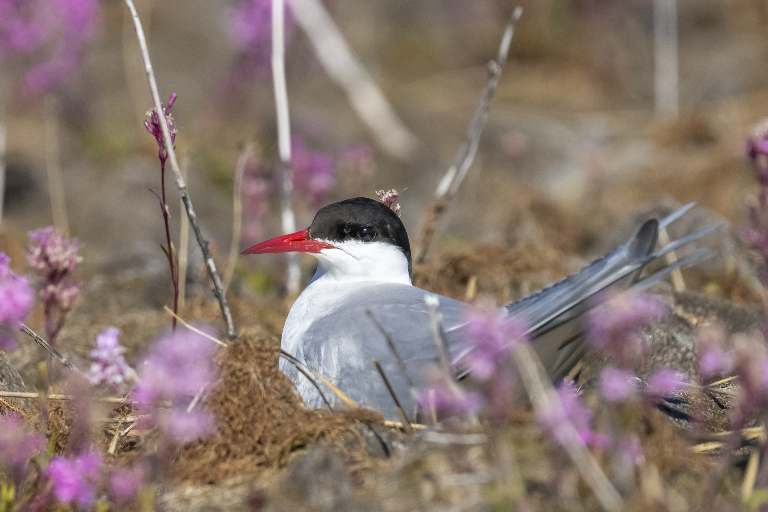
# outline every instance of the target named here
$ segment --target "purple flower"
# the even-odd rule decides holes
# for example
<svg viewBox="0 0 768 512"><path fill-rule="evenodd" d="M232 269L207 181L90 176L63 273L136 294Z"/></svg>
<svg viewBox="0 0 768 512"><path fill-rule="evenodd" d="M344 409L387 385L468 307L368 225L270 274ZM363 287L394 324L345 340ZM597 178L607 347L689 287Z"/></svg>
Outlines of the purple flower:
<svg viewBox="0 0 768 512"><path fill-rule="evenodd" d="M45 37L44 29L36 15L36 4L29 0L0 0L0 62L7 56L18 54L26 54L36 51L44 43Z"/></svg>
<svg viewBox="0 0 768 512"><path fill-rule="evenodd" d="M17 330L19 325L23 321L33 304L34 300L34 293L26 277L18 276L11 272L9 266L10 260L5 253L0 253L0 350L11 351L17 347L16 341L11 335L11 331Z"/></svg>
<svg viewBox="0 0 768 512"><path fill-rule="evenodd" d="M36 270L38 277L38 293L44 305L45 328L49 343L53 345L62 326L79 293L79 283L72 283L67 280L70 273L81 259L78 255L79 247L77 240L68 238L52 226L44 229L28 233L30 240L27 253L27 259L30 265Z"/></svg>
<svg viewBox="0 0 768 512"><path fill-rule="evenodd" d="M722 344L726 336L724 329L720 326L715 326L709 325L704 327L699 331L698 342L698 348L699 352L698 357L699 371L704 379L729 372L732 368L734 363L733 356L722 349Z"/></svg>
<svg viewBox="0 0 768 512"><path fill-rule="evenodd" d="M315 207L319 208L324 202L327 194L334 184L335 178L335 170L332 157L325 153L310 151L302 139L298 137L293 137L291 143L291 164L293 172L293 184L296 191L302 193L311 198Z"/></svg>
<svg viewBox="0 0 768 512"><path fill-rule="evenodd" d="M272 44L271 40L272 34L271 0L242 0L228 13L230 32L230 38L234 46L240 53L239 70L249 78L262 79L270 76ZM292 14L286 4L284 33L286 41L291 38L295 24Z"/></svg>
<svg viewBox="0 0 768 512"><path fill-rule="evenodd" d="M527 329L519 320L509 317L501 310L486 312L473 308L466 316L467 323L463 331L470 349L466 358L473 379L480 381L485 381L505 367L509 368L508 359L515 344L527 341Z"/></svg>
<svg viewBox="0 0 768 512"><path fill-rule="evenodd" d="M242 190L243 200L243 237L247 246L251 246L257 242L264 239L264 220L269 211L269 201L270 183L263 176L263 168L255 157L247 160L243 180Z"/></svg>
<svg viewBox="0 0 768 512"><path fill-rule="evenodd" d="M133 392L138 403L153 405L163 400L171 401L174 405L170 410L166 408L156 411L156 419L161 428L179 442L185 442L192 438L209 433L213 424L213 417L203 418L206 413L187 413L183 404L205 387L212 383L214 376L211 363L217 347L211 340L191 331L169 333L157 341L150 350L139 369L139 384ZM203 331L212 331L204 328Z"/></svg>
<svg viewBox="0 0 768 512"><path fill-rule="evenodd" d="M20 484L24 479L26 465L30 458L40 453L45 447L45 440L41 435L34 433L29 433L24 430L21 417L13 412L0 416L0 468L10 473L16 485Z"/></svg>
<svg viewBox="0 0 768 512"><path fill-rule="evenodd" d="M54 0L50 2L39 2L35 4L35 16L39 23L39 27L33 27L30 38L33 47L40 42L36 39L44 33L45 46L52 49L47 57L41 62L32 67L25 76L23 87L27 94L38 95L49 91L59 86L72 77L80 66L86 45L93 36L98 23L99 11L97 0Z"/></svg>
<svg viewBox="0 0 768 512"><path fill-rule="evenodd" d="M78 254L80 248L77 239L67 237L53 226L40 230L29 232L30 243L28 248L27 259L30 265L40 274L57 276L72 271L81 260Z"/></svg>
<svg viewBox="0 0 768 512"><path fill-rule="evenodd" d="M79 507L85 508L91 505L95 498L95 485L101 465L101 457L99 453L86 450L77 457L72 459L55 456L51 459L47 472L52 483L54 492L59 502L68 504L76 502Z"/></svg>
<svg viewBox="0 0 768 512"><path fill-rule="evenodd" d="M429 415L434 411L438 418L469 415L475 414L483 408L486 402L484 397L478 393L462 389L450 376L439 370L434 370L430 375L430 385L419 393L418 403L422 411Z"/></svg>
<svg viewBox="0 0 768 512"><path fill-rule="evenodd" d="M163 164L167 159L164 136L160 122L160 118L155 107L146 112L147 119L145 119L144 124L148 132L154 136L159 147L159 158ZM177 96L176 93L172 93L168 103L168 107L162 106L163 112L166 119L167 128L171 138L171 145L175 144L175 139L177 134L177 130L170 110L174 104Z"/></svg>
<svg viewBox="0 0 768 512"><path fill-rule="evenodd" d="M632 371L617 368L609 366L602 371L600 379L600 391L602 396L610 402L616 403L626 401L635 390L636 379Z"/></svg>
<svg viewBox="0 0 768 512"><path fill-rule="evenodd" d="M112 497L119 503L126 503L136 498L145 480L145 471L143 465L138 465L128 468L120 468L115 470L110 477L110 488Z"/></svg>
<svg viewBox="0 0 768 512"><path fill-rule="evenodd" d="M608 301L590 312L587 319L589 338L594 347L605 351L614 358L616 363L620 366L632 367L634 360L648 348L649 342L639 331L650 322L663 316L667 311L667 306L657 298L649 295L636 295L626 292L620 296Z"/></svg>
<svg viewBox="0 0 768 512"><path fill-rule="evenodd" d="M593 415L591 410L582 404L575 386L565 384L557 389L559 403L549 403L537 411L537 418L542 426L558 444L565 444L567 440L566 432L563 428L569 421L578 433L581 440L585 445L600 446L607 446L607 437L592 431L590 425Z"/></svg>
<svg viewBox="0 0 768 512"><path fill-rule="evenodd" d="M627 466L636 466L642 464L644 460L644 455L642 447L636 434L628 434L620 439L618 447L618 454L623 464Z"/></svg>
<svg viewBox="0 0 768 512"><path fill-rule="evenodd" d="M682 372L676 371L666 368L662 368L650 377L645 391L648 395L655 396L665 396L677 392L686 387L686 377Z"/></svg>
<svg viewBox="0 0 768 512"><path fill-rule="evenodd" d="M376 193L379 197L379 201L389 208L400 217L400 205L398 204L393 205L397 200L400 194L394 189L388 190L390 191L380 190L376 191Z"/></svg>
<svg viewBox="0 0 768 512"><path fill-rule="evenodd" d="M95 360L92 364L88 373L88 380L94 385L105 383L115 389L126 380L134 376L134 372L128 365L123 356L127 349L119 344L119 338L121 331L113 326L105 329L96 337L96 348L90 352L91 357Z"/></svg>
<svg viewBox="0 0 768 512"><path fill-rule="evenodd" d="M211 414L194 410L187 412L186 407L175 406L171 409L168 417L164 419L164 424L166 429L177 443L187 443L207 436L213 433L215 428L214 418Z"/></svg>

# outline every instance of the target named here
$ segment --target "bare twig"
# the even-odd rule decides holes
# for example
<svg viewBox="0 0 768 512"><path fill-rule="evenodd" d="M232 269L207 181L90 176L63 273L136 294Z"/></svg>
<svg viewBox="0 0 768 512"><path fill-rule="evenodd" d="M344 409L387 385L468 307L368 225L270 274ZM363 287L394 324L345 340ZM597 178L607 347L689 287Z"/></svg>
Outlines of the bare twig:
<svg viewBox="0 0 768 512"><path fill-rule="evenodd" d="M176 182L189 219L206 262L207 269L214 285L214 293L219 303L226 326L229 340L234 340L236 334L232 318L215 264L206 240L201 231L180 170L169 132L165 114L163 110L156 82L142 25L135 7L133 0L124 0L131 13L147 74L150 89L164 139L166 152L169 158Z"/></svg>
<svg viewBox="0 0 768 512"><path fill-rule="evenodd" d="M61 172L60 153L58 131L58 102L54 95L50 94L45 97L44 102L45 117L44 121L45 129L45 155L52 212L55 226L65 234L69 236L69 227L66 208L64 187Z"/></svg>
<svg viewBox="0 0 768 512"><path fill-rule="evenodd" d="M307 371L309 368L306 370L302 367L304 365L294 357L288 353L281 349L280 356L287 360L289 363L293 364L296 369L315 387L328 409L332 411L333 409L319 385L311 375Z"/></svg>
<svg viewBox="0 0 768 512"><path fill-rule="evenodd" d="M403 408L380 363L377 359L373 359L374 364L382 379L396 406L398 416L404 427L407 434L413 434L413 430Z"/></svg>
<svg viewBox="0 0 768 512"><path fill-rule="evenodd" d="M367 315L382 334L384 336L390 350L393 354L400 370L408 383L411 393L416 393L416 388L410 376L406 366L391 336L377 320L370 309L366 305L365 310Z"/></svg>
<svg viewBox="0 0 768 512"><path fill-rule="evenodd" d="M285 234L296 232L296 222L292 204L293 188L293 175L291 166L290 121L285 69L284 18L284 0L272 0L272 53L271 60L277 119L278 143L280 162L277 168L281 181L281 209L282 227ZM289 294L294 295L299 292L300 282L300 271L296 253L287 253L287 272L286 287Z"/></svg>
<svg viewBox="0 0 768 512"><path fill-rule="evenodd" d="M623 505L623 501L620 495L605 475L597 462L581 440L577 431L571 422L566 419L559 424L562 431L562 445L576 468L595 494L604 509L610 511L619 511ZM558 417L567 418L556 392L548 378L540 361L529 345L522 343L516 345L513 350L513 357L525 388L536 410L543 411L552 408L560 408Z"/></svg>
<svg viewBox="0 0 768 512"><path fill-rule="evenodd" d="M331 390L341 402L351 410L358 409L359 407L352 399L318 372L303 363L281 348L280 355L296 366L299 371L306 376L308 375L301 369L305 369L311 373ZM310 380L313 384L317 388L326 404L330 405L324 396L318 385L311 378Z"/></svg>
<svg viewBox="0 0 768 512"><path fill-rule="evenodd" d="M449 350L444 330L442 314L439 310L439 301L435 295L430 294L426 294L424 300L429 312L430 318L430 325L432 332L433 338L437 351L439 362L445 373L453 378L454 374L449 357Z"/></svg>
<svg viewBox="0 0 768 512"><path fill-rule="evenodd" d="M514 31L515 26L521 15L523 9L518 6L514 11L506 27L496 59L489 62L487 82L479 103L468 128L465 141L457 152L453 163L441 180L436 190L433 202L428 206L423 218L421 236L415 252L417 263L423 263L440 220L464 179L474 159L482 132L488 115L489 105L500 79L503 67L506 62Z"/></svg>
<svg viewBox="0 0 768 512"><path fill-rule="evenodd" d="M52 355L66 368L72 372L77 374L85 378L87 378L85 374L80 370L70 361L56 350L50 344L24 324L20 324L20 331L28 335L39 345Z"/></svg>
<svg viewBox="0 0 768 512"><path fill-rule="evenodd" d="M384 426L391 428L404 429L403 424L400 422L385 420L384 422ZM416 430L425 430L428 428L426 425L414 423L411 423L411 427Z"/></svg>
<svg viewBox="0 0 768 512"><path fill-rule="evenodd" d="M418 144L416 138L399 119L379 88L364 67L350 49L343 36L321 1L317 0L290 0L289 3L296 19L309 39L321 64L330 78L343 89L356 113L372 132L379 146L392 156L404 160L412 156Z"/></svg>
<svg viewBox="0 0 768 512"><path fill-rule="evenodd" d="M686 287L680 268L678 267L673 270L672 271L671 275L673 287L675 291L680 292L685 291ZM659 230L658 235L658 242L663 247L669 244L670 240L666 228L664 228ZM673 266L677 261L677 257L674 250L665 255L665 259L668 265Z"/></svg>
<svg viewBox="0 0 768 512"><path fill-rule="evenodd" d="M227 267L224 274L223 285L225 295L231 283L238 256L240 252L239 248L240 244L242 228L242 195L244 174L246 165L249 159L255 155L253 144L247 143L241 153L236 164L235 173L233 197L233 219L232 240L227 263Z"/></svg>
<svg viewBox="0 0 768 512"><path fill-rule="evenodd" d="M745 472L744 478L741 489L742 502L746 503L751 496L753 492L758 473L760 454L760 450L756 449L750 454Z"/></svg>
<svg viewBox="0 0 768 512"><path fill-rule="evenodd" d="M164 309L178 321L181 325L194 332L224 347L228 346L227 344L186 323L182 318L174 313L171 309L164 305Z"/></svg>
<svg viewBox="0 0 768 512"><path fill-rule="evenodd" d="M186 294L186 283L188 262L189 242L189 220L187 216L183 202L180 201L180 232L178 258L178 304L179 308L183 308L185 304ZM185 180L188 174L189 160L187 147L185 145L182 157L182 174ZM224 289L224 295L226 295L226 286Z"/></svg>
<svg viewBox="0 0 768 512"><path fill-rule="evenodd" d="M108 450L108 454L113 455L115 454L117 443L120 433L120 428L122 425L122 418L115 427L115 432L111 442Z"/></svg>
<svg viewBox="0 0 768 512"><path fill-rule="evenodd" d="M22 392L0 391L0 397L19 398L39 398L39 393L35 392ZM127 403L130 401L124 398L110 397L105 397L101 398L95 398L96 401L119 404ZM79 397L73 395L57 394L49 394L47 398L50 400L73 400L79 398Z"/></svg>

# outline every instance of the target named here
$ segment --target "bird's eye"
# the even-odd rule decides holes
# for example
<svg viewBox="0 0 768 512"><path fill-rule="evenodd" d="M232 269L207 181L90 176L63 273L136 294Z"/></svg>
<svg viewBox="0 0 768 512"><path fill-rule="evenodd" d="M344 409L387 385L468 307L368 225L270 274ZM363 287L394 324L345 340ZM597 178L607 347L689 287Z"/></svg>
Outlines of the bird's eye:
<svg viewBox="0 0 768 512"><path fill-rule="evenodd" d="M366 226L361 228L359 232L359 239L365 242L369 242L373 240L376 236L376 228L372 226Z"/></svg>

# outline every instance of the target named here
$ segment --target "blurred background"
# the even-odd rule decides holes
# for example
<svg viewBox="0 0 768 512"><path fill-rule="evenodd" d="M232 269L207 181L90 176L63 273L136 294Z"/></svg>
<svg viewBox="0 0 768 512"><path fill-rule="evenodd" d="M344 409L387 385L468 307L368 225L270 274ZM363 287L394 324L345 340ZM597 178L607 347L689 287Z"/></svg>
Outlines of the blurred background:
<svg viewBox="0 0 768 512"><path fill-rule="evenodd" d="M524 8L474 163L435 240L434 255L487 244L505 245L526 238L543 238L569 256L590 257L601 252L607 229L659 198L682 203L693 201L738 224L745 218L747 196L759 190L744 152L744 141L768 111L768 4L763 0L656 0L656 26L653 1L525 0L515 3L497 0L383 0L369 1L335 0L324 2L348 43L383 92L415 143L413 151L387 152L356 114L343 90L327 75L304 31L288 12L286 25L287 83L292 127L298 229L308 226L317 208L334 201L391 188L399 190L403 222L416 240L424 210L461 143L487 78L487 62L494 57L507 21L516 4ZM156 142L142 124L152 104L134 29L123 1L84 1L79 23L22 52L6 52L0 61L7 175L2 225L6 252L23 246L25 231L53 224L48 171L51 166L60 167L69 229L84 244L84 278L100 273L136 280L152 304L169 304L170 286L165 258L158 245L166 240L158 202L149 189L160 192L160 176ZM200 223L222 268L232 239L234 170L244 146L252 144L255 152L245 165L241 249L281 233L276 158L276 119L270 67L269 11L264 1L137 0L163 101L177 93L172 111L178 130L176 146ZM284 263L279 257L240 258L232 290L251 293L279 289L284 281ZM31 72L63 53L55 37L72 38L76 34L80 45L53 70L47 82ZM178 196L170 175L167 181L174 236L178 236ZM314 269L313 258L301 259L305 283ZM189 256L199 264L199 250L192 243Z"/></svg>

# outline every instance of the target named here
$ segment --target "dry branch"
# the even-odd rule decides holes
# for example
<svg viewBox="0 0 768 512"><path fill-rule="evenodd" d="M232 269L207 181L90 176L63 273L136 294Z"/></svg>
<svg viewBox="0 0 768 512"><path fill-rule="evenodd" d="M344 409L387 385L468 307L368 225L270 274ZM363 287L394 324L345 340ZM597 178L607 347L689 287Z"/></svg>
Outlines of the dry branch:
<svg viewBox="0 0 768 512"><path fill-rule="evenodd" d="M61 363L67 369L85 378L87 378L85 374L80 370L70 361L56 350L50 344L24 324L20 324L20 331L30 336L33 340ZM38 396L36 393L34 396Z"/></svg>
<svg viewBox="0 0 768 512"><path fill-rule="evenodd" d="M497 57L488 63L488 79L479 103L468 128L465 141L456 153L453 163L441 180L436 190L435 197L423 215L421 235L416 248L415 254L417 263L423 263L440 221L463 181L473 161L478 148L479 140L486 122L490 103L500 79L503 67L506 62L514 31L515 26L521 15L523 9L518 6L514 11L507 25L502 39Z"/></svg>
<svg viewBox="0 0 768 512"><path fill-rule="evenodd" d="M371 131L380 147L392 156L404 160L412 156L417 146L417 139L405 126L396 114L377 85L352 51L322 2L318 0L290 0L289 2L296 20L308 37L321 64L330 78L344 90L357 114Z"/></svg>
<svg viewBox="0 0 768 512"><path fill-rule="evenodd" d="M180 170L168 128L166 117L163 110L143 28L134 4L132 0L124 0L131 14L144 62L150 89L165 143L165 147L182 201L186 209L187 215L195 233L198 243L204 256L207 268L214 285L214 293L219 303L226 326L228 338L233 341L236 335L231 313L227 304L222 285L207 241L204 237L200 228Z"/></svg>

